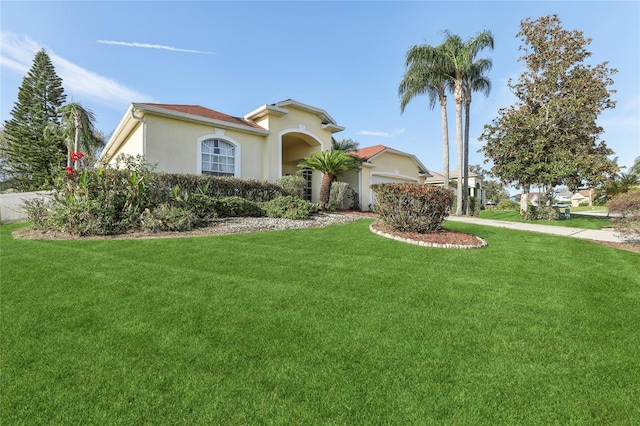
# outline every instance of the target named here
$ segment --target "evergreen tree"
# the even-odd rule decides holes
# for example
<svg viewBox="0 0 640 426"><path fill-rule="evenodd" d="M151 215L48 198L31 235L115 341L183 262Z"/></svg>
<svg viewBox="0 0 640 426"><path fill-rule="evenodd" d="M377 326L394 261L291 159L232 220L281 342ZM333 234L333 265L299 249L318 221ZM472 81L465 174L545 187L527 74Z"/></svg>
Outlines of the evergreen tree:
<svg viewBox="0 0 640 426"><path fill-rule="evenodd" d="M62 79L58 77L49 57L44 50L40 50L35 56L32 67L24 78L18 93L18 98L11 112L12 118L4 123L5 141L4 156L8 173L20 189L33 190L45 188L51 185L53 176L64 165L67 152L65 144L58 134L47 130L51 125L60 123L60 109L66 98L62 84Z"/></svg>

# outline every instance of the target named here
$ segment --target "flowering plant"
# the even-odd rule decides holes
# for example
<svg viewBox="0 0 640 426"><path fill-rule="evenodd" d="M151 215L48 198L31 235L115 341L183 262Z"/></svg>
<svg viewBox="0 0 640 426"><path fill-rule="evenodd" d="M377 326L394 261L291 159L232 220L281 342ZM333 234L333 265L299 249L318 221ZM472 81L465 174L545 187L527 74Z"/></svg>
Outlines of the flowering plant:
<svg viewBox="0 0 640 426"><path fill-rule="evenodd" d="M73 152L73 150L70 154L71 157L74 163L78 161L84 157L84 155L82 152L78 151L79 152Z"/></svg>

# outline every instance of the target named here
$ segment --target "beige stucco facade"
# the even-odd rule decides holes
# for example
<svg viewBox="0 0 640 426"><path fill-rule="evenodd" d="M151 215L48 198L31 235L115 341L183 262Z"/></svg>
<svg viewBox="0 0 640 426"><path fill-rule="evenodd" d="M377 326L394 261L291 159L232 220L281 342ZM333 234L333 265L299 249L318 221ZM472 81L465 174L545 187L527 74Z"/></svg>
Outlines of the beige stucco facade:
<svg viewBox="0 0 640 426"><path fill-rule="evenodd" d="M234 147L234 176L240 178L273 181L284 175L297 172L299 162L313 152L330 148L333 133L343 130L324 110L291 100L265 105L240 118L230 116L198 106L132 103L103 151L102 157L113 163L119 154L144 155L148 162L157 165L157 172L202 174L202 144L204 140L217 139L227 142ZM312 201L317 201L321 175L315 171L312 175Z"/></svg>

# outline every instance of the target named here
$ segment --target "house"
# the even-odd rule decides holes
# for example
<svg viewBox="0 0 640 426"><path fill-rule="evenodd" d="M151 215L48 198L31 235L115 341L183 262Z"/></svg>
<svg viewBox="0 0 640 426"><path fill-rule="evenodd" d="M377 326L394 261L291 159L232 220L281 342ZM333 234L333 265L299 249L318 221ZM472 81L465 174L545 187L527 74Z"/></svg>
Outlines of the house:
<svg viewBox="0 0 640 426"><path fill-rule="evenodd" d="M486 203L485 190L483 187L483 176L479 174L469 171L468 176L468 188L470 197L475 197L479 202L482 209ZM445 178L443 172L431 171L432 176L426 179L426 183L438 186L444 186ZM455 190L457 187L457 181L458 171L454 170L449 172L449 180L450 188Z"/></svg>
<svg viewBox="0 0 640 426"><path fill-rule="evenodd" d="M375 195L369 186L378 183L417 183L424 184L427 177L431 176L428 170L415 155L404 152L382 145L376 145L349 152L349 154L362 160L362 166L360 170L347 171L341 175L339 180L349 183L349 187L353 189L358 195L358 204L362 210L372 210L375 200Z"/></svg>
<svg viewBox="0 0 640 426"><path fill-rule="evenodd" d="M242 117L236 117L197 105L158 104L154 103L132 103L121 120L101 155L112 163L119 154L144 155L149 162L157 165L157 172L203 174L218 176L228 176L272 182L284 175L298 172L298 162L313 152L330 149L333 134L344 129L324 110L289 99L278 103L261 106ZM305 173L312 200L317 200L321 177L318 173Z"/></svg>
<svg viewBox="0 0 640 426"><path fill-rule="evenodd" d="M587 205L592 206L593 200L593 191L590 189L581 189L574 193L571 197L571 203L572 207L577 207L581 204L586 203Z"/></svg>
<svg viewBox="0 0 640 426"><path fill-rule="evenodd" d="M330 149L333 134L345 130L325 110L290 99L278 103L263 105L240 118L197 105L186 105L147 103L132 103L127 110L101 154L101 160L113 163L119 154L144 155L148 162L157 165L156 171L171 173L185 173L227 176L273 182L282 176L299 172L298 163L313 152ZM374 198L368 186L372 183L392 180L423 182L427 169L412 155L381 146L362 149L354 153L364 160L362 170L345 175L351 186L359 195L359 204L366 211ZM317 203L322 173L304 169L303 174L307 183L305 198Z"/></svg>

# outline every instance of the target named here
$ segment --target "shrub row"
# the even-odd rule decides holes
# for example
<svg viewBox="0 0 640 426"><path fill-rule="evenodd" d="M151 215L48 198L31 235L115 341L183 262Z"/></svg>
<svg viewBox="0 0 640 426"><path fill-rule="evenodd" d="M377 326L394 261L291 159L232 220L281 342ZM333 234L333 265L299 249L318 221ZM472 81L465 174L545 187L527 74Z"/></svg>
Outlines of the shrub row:
<svg viewBox="0 0 640 426"><path fill-rule="evenodd" d="M395 230L403 232L414 232L423 233L441 230L444 222L450 211L453 198L453 191L432 185L415 184L383 183L370 185L376 197L375 209L383 223Z"/></svg>
<svg viewBox="0 0 640 426"><path fill-rule="evenodd" d="M57 177L53 200L49 204L38 200L24 203L29 216L36 228L57 230L78 235L102 235L119 234L137 230L160 231L184 231L209 224L213 218L230 217L258 217L265 216L304 219L317 210L317 206L294 196L280 196L285 191L277 185L261 182L202 176L155 174L143 160L130 159L123 164L76 171L72 174L62 174Z"/></svg>

